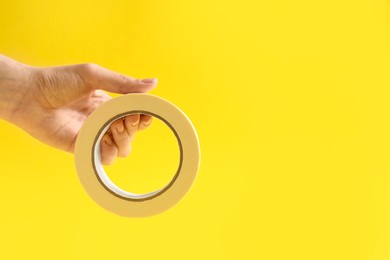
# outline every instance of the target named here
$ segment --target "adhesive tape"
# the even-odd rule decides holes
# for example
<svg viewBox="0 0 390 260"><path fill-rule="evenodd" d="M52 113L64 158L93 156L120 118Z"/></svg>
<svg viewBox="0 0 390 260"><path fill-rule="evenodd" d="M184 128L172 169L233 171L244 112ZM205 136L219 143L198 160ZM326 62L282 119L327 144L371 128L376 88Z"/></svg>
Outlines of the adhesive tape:
<svg viewBox="0 0 390 260"><path fill-rule="evenodd" d="M86 120L77 138L75 149L75 165L80 180L85 189L92 199L105 209L120 215L128 217L145 217L161 213L174 205L181 200L191 187L197 175L200 161L200 152L199 143L196 131L190 120L180 109L170 102L159 97L147 94L137 94L125 95L109 100L96 109ZM100 141L112 122L129 114L149 114L161 120L169 127L176 136L180 152L180 162L176 173L172 180L163 188L146 194L135 194L124 190L115 185L108 177L102 166L100 155Z"/></svg>

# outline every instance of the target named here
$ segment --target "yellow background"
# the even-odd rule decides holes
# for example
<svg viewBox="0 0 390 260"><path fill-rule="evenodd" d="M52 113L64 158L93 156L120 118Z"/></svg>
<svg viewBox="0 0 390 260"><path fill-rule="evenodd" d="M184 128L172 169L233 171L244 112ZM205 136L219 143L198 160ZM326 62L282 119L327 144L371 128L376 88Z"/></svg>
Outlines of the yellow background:
<svg viewBox="0 0 390 260"><path fill-rule="evenodd" d="M88 197L77 179L72 156L40 143L7 122L0 121L1 144L0 155L0 259L289 259L390 259L390 29L389 0L330 0L326 1L298 0L263 1L248 0L234 1L141 1L88 1L0 0L0 52L30 65L49 66L88 62L94 62L111 69L137 77L158 77L159 85L152 93L170 100L186 112L197 128L202 148L202 162L198 180L189 194L174 208L158 216L141 219L122 218L103 210ZM141 157L138 164L151 164L147 157Z"/></svg>

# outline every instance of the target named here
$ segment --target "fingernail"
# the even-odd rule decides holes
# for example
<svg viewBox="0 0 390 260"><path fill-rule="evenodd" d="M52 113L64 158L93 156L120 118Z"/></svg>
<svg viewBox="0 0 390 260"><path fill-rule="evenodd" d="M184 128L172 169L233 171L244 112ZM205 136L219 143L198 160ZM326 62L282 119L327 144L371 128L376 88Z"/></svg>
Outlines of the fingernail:
<svg viewBox="0 0 390 260"><path fill-rule="evenodd" d="M130 118L133 119L138 119L136 121L132 122L131 121L131 126L134 127L138 126L139 122L139 116L138 116L134 118Z"/></svg>
<svg viewBox="0 0 390 260"><path fill-rule="evenodd" d="M119 133L123 133L124 131L124 126L122 123L117 126L117 130Z"/></svg>
<svg viewBox="0 0 390 260"><path fill-rule="evenodd" d="M105 138L104 139L105 143L110 146L113 144L111 138L107 137Z"/></svg>
<svg viewBox="0 0 390 260"><path fill-rule="evenodd" d="M146 79L142 79L141 82L147 84L155 83L157 80L156 78L148 78Z"/></svg>

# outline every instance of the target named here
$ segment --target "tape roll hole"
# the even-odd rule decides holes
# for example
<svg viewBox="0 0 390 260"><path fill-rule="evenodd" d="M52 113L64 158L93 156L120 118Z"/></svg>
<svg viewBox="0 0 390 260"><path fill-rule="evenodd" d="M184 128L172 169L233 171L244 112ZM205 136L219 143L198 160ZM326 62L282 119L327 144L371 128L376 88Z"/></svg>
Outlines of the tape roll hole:
<svg viewBox="0 0 390 260"><path fill-rule="evenodd" d="M151 197L169 187L169 185L174 179L179 170L181 158L180 143L170 126L156 115L152 115L143 111L141 115L149 115L153 117L152 123L145 129L136 132L130 146L131 151L128 157L122 158L118 157L114 163L110 165L102 165L101 160L102 138L109 130L109 134L113 136L111 125L119 119L124 120L126 116L140 113L127 113L112 119L102 128L93 148L94 150L94 162L95 170L105 187L114 193L125 198L136 199L142 199ZM128 134L125 128L124 134Z"/></svg>

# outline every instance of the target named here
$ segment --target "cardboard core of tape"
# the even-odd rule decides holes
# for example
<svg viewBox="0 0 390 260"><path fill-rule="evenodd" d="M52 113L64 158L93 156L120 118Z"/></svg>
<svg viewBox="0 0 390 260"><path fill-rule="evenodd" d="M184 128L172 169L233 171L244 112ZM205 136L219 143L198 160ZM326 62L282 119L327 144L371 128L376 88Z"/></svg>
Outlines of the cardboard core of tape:
<svg viewBox="0 0 390 260"><path fill-rule="evenodd" d="M129 94L120 97L114 98L104 103L89 116L81 129L76 142L75 151L75 165L80 180L85 189L92 199L104 208L119 215L129 217L144 217L158 214L170 208L182 199L191 187L197 176L200 160L200 150L198 138L196 131L190 120L180 109L170 102L159 97L147 94ZM112 122L129 114L147 114L162 120L172 131L176 137L180 152L180 162L176 173L172 180L163 188L146 194L137 194L121 189L112 182L107 175L101 163L100 154L100 142Z"/></svg>

